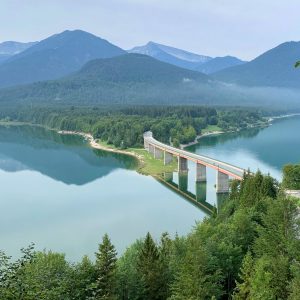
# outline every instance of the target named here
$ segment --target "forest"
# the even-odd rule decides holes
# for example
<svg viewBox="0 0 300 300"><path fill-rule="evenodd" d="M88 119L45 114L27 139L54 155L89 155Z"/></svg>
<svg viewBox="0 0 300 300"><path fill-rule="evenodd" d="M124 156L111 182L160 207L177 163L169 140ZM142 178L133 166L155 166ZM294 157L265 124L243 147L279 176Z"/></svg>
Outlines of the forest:
<svg viewBox="0 0 300 300"><path fill-rule="evenodd" d="M10 108L4 109L0 112L0 120L25 122L42 125L53 129L75 131L89 132L96 138L120 148L137 147L141 147L143 143L143 132L151 130L156 138L161 141L167 143L171 143L175 146L192 142L208 125L213 125L224 131L233 131L255 126L261 126L265 124L262 112L256 109L249 109L237 108L232 110L202 106L134 106L116 107L112 106L108 107L52 107L26 107L19 109Z"/></svg>
<svg viewBox="0 0 300 300"><path fill-rule="evenodd" d="M233 181L230 194L219 212L197 224L187 236L179 236L171 237L165 232L158 241L154 240L150 233L127 248L125 252L118 255L110 238L106 235L101 239L95 258L83 257L80 262L72 263L67 261L64 254L47 251L35 251L33 244L21 250L22 254L18 260L13 260L3 252L0 252L0 299L24 299L28 300L45 299L108 299L175 300L192 299L283 299L296 300L300 299L300 247L299 232L300 228L299 209L292 198L285 196L278 182L271 177L258 172L254 175L246 174L243 181Z"/></svg>

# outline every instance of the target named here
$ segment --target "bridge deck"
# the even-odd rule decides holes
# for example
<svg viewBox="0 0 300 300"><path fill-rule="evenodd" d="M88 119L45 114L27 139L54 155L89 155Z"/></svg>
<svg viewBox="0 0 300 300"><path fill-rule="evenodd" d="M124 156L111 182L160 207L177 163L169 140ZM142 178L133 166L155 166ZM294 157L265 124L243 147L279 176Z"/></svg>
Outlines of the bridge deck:
<svg viewBox="0 0 300 300"><path fill-rule="evenodd" d="M144 139L148 144L152 145L161 150L172 154L179 157L182 157L194 162L210 167L237 179L241 180L246 170L225 162L220 161L209 157L197 154L192 153L188 151L176 148L165 144L158 141L152 137L152 133L151 135L144 134Z"/></svg>

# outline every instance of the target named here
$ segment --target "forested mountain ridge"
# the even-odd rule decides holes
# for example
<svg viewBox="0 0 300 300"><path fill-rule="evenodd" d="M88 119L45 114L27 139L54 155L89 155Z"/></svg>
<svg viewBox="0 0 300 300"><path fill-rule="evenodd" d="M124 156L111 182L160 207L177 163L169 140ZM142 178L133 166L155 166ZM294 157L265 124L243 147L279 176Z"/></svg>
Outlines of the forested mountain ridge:
<svg viewBox="0 0 300 300"><path fill-rule="evenodd" d="M127 52L105 40L104 40L89 33L79 30L73 31L65 31L59 34L54 35L41 41L24 51L11 57L0 66L0 87L10 86L23 84L62 77L80 69L84 64L90 60L98 58L106 58L124 54Z"/></svg>
<svg viewBox="0 0 300 300"><path fill-rule="evenodd" d="M0 101L11 102L21 101L22 102L30 101L46 103L101 104L131 104L129 103L142 104L169 103L173 101L175 103L184 102L192 98L200 98L192 90L206 84L210 84L210 78L204 74L197 72L184 69L156 60L148 56L137 54L127 54L117 57L90 61L78 72L58 80L34 83L29 85L5 89L0 89Z"/></svg>
<svg viewBox="0 0 300 300"><path fill-rule="evenodd" d="M290 88L300 88L300 71L294 68L295 61L299 60L300 54L300 42L286 42L264 53L253 60L245 64L229 68L213 74L213 77L221 81L242 85L251 86L272 86Z"/></svg>

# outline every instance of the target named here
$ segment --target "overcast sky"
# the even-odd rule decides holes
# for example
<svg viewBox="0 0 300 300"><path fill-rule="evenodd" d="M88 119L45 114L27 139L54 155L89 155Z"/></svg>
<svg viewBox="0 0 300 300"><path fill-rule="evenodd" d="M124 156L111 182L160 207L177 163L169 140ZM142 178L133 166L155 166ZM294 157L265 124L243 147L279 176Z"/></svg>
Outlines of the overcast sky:
<svg viewBox="0 0 300 300"><path fill-rule="evenodd" d="M283 42L293 40L300 41L300 0L0 0L0 42L9 40L24 41L33 41L43 39L50 35L69 29L82 29L104 38L125 49L144 44L150 40L201 54L213 56L235 55L243 59L251 59L265 51Z"/></svg>

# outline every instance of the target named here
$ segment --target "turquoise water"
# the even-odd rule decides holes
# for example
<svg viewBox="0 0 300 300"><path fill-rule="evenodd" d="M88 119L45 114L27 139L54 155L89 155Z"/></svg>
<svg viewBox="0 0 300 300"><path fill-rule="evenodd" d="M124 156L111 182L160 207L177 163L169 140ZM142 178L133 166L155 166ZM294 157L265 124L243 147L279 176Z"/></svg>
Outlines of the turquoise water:
<svg viewBox="0 0 300 300"><path fill-rule="evenodd" d="M206 137L199 140L198 144L187 148L190 151L217 158L244 168L249 168L254 172L259 169L264 173L268 173L280 180L282 176L281 171L283 166L288 163L300 163L300 115L293 117L285 118L274 120L272 126L262 129L253 129L237 133L231 133Z"/></svg>
<svg viewBox="0 0 300 300"><path fill-rule="evenodd" d="M135 240L144 236L149 230L156 239L164 232L184 234L190 231L195 222L203 219L205 213L165 187L152 177L139 175L134 169L137 161L130 157L90 149L82 138L75 136L63 136L51 131L36 127L17 126L7 127L0 126L0 185L1 189L0 204L0 249L5 250L9 255L17 256L20 248L26 246L31 242L35 242L37 250L50 249L54 251L65 252L69 260L77 260L85 254L92 256L105 232L109 234L119 253Z"/></svg>
<svg viewBox="0 0 300 300"><path fill-rule="evenodd" d="M37 249L49 249L66 253L69 260L79 260L85 253L92 257L103 234L108 233L120 254L133 241L144 236L149 230L157 240L162 233L168 231L171 235L188 233L196 222L202 220L207 212L183 198L180 194L149 176L141 175L135 172L136 162L132 157L90 149L82 138L75 136L63 136L51 131L36 127L20 126L4 127L0 125L0 185L1 189L0 200L0 249L5 250L9 255L17 256L20 248L34 241ZM282 166L287 163L296 163L300 161L300 117L276 120L273 125L264 129L254 129L241 132L206 137L200 140L199 144L192 146L188 150L213 157L254 171L258 169L280 179ZM216 172L208 169L208 184L195 184L195 164L189 163L189 175L180 176L176 173L167 175L167 181L172 181L179 190L194 194L198 202L204 203L206 207L217 206L222 199L216 196L214 187Z"/></svg>
<svg viewBox="0 0 300 300"><path fill-rule="evenodd" d="M275 120L271 126L259 129L255 128L240 132L209 136L201 138L198 144L188 147L187 150L196 153L209 156L232 164L247 169L249 168L253 173L259 170L265 174L269 173L279 181L282 179L282 168L285 164L292 163L300 163L300 116L294 117L284 118ZM216 205L222 202L215 193L216 171L208 168L207 169L206 201L212 205ZM196 167L194 163L189 162L189 167L188 190L192 192L195 191L195 171Z"/></svg>

